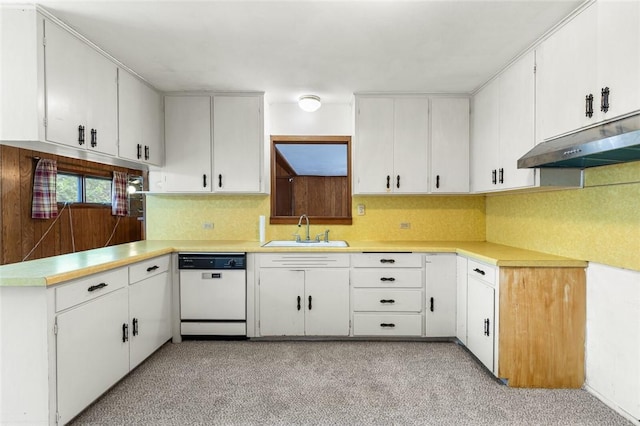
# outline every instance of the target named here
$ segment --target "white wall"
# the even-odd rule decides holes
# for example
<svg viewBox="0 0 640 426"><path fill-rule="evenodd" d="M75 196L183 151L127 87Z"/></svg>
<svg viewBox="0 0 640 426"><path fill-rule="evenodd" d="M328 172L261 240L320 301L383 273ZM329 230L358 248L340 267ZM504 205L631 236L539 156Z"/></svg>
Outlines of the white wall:
<svg viewBox="0 0 640 426"><path fill-rule="evenodd" d="M323 104L320 109L312 113L303 111L294 103L269 104L269 131L271 135L353 135L354 129L354 124L352 104Z"/></svg>
<svg viewBox="0 0 640 426"><path fill-rule="evenodd" d="M590 262L587 272L587 316L586 339L586 388L606 403L640 425L640 272L617 268Z"/></svg>

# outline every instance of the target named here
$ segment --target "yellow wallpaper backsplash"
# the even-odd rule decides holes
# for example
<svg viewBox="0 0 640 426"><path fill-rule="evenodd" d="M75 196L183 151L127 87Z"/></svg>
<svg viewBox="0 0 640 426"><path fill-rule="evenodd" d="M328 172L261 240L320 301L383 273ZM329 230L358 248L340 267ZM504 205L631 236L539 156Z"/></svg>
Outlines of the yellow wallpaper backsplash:
<svg viewBox="0 0 640 426"><path fill-rule="evenodd" d="M636 270L640 270L640 161L613 166L599 167L585 170L585 189L521 194L488 196L486 202L487 241Z"/></svg>
<svg viewBox="0 0 640 426"><path fill-rule="evenodd" d="M336 240L385 241L401 240L414 241L485 241L485 196L353 196L353 225L324 225L311 223L311 236L330 228L330 238ZM281 239L292 239L292 234L299 229L294 225L269 225L270 196L242 195L149 195L146 202L147 220L147 240L239 240L258 241L258 223L260 214L266 217L266 240ZM365 205L365 216L357 216L356 211L358 203ZM409 223L410 229L400 229L400 223ZM213 228L204 228L213 223Z"/></svg>

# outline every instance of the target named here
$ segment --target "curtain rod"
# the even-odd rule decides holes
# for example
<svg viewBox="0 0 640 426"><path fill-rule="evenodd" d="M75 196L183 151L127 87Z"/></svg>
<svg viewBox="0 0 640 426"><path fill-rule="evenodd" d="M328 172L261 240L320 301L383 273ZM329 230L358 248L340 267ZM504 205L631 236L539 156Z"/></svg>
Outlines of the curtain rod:
<svg viewBox="0 0 640 426"><path fill-rule="evenodd" d="M89 170L98 171L104 173L110 173L114 171L115 170L107 170L92 166L88 166L80 165L75 163L56 160L57 164L58 164L80 168L86 169ZM32 156L31 158L36 161L40 160L42 158L38 156ZM124 172L128 174L129 176L129 172Z"/></svg>

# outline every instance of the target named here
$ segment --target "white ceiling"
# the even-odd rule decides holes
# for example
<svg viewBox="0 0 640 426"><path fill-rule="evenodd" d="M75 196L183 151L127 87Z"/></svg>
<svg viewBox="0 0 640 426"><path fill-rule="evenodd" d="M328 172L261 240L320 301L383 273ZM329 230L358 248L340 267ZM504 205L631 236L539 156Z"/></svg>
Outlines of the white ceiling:
<svg viewBox="0 0 640 426"><path fill-rule="evenodd" d="M44 1L40 3L52 13L163 91L198 90L221 90L264 91L270 103L293 102L303 93L314 93L330 103L348 102L354 92L469 92L479 87L519 53L581 4L583 0L439 1L430 0L402 1L259 0L159 1Z"/></svg>

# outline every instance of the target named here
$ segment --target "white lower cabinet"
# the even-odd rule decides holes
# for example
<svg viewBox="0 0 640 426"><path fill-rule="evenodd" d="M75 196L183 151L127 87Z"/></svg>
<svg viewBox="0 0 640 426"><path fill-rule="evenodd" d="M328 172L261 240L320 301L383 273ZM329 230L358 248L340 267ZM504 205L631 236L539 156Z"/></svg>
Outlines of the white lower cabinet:
<svg viewBox="0 0 640 426"><path fill-rule="evenodd" d="M57 408L60 424L67 423L110 387L129 372L129 355L128 296L126 287L120 289L58 314L56 320L58 333L56 341L57 365Z"/></svg>
<svg viewBox="0 0 640 426"><path fill-rule="evenodd" d="M467 259L461 256L457 256L456 259L456 337L462 344L466 345L467 341L467 263L468 263Z"/></svg>
<svg viewBox="0 0 640 426"><path fill-rule="evenodd" d="M349 336L349 255L268 255L260 256L259 287L259 332L261 336ZM292 265L282 269L283 264ZM341 263L346 267L337 267Z"/></svg>
<svg viewBox="0 0 640 426"><path fill-rule="evenodd" d="M495 290L488 284L474 277L469 277L468 282L467 338L467 347L490 371L494 372L494 294Z"/></svg>
<svg viewBox="0 0 640 426"><path fill-rule="evenodd" d="M456 254L452 253L431 253L425 255L426 285L426 293L425 313L426 325L425 332L427 337L453 337L456 333Z"/></svg>
<svg viewBox="0 0 640 426"><path fill-rule="evenodd" d="M156 350L171 338L171 324L170 320L171 304L171 288L168 270L170 255L129 266L129 312L130 334L130 346L129 366L132 370Z"/></svg>
<svg viewBox="0 0 640 426"><path fill-rule="evenodd" d="M55 327L56 377L57 410L60 424L67 423L130 371L171 338L170 314L171 310L171 289L169 275L169 254L71 282L55 288Z"/></svg>
<svg viewBox="0 0 640 426"><path fill-rule="evenodd" d="M362 253L352 255L351 283L352 287L353 326L353 336L423 336L423 303L424 271L423 255L415 253Z"/></svg>

